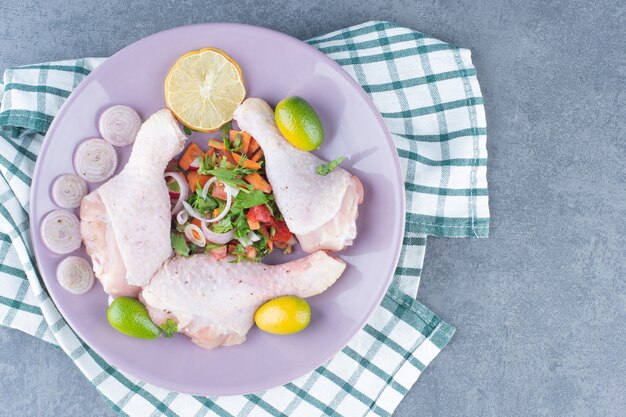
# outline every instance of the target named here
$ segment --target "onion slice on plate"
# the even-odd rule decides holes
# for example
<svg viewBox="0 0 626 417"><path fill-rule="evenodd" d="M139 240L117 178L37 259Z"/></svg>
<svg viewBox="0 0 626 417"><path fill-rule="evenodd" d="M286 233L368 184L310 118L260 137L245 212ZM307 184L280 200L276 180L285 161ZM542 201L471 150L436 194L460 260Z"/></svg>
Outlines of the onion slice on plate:
<svg viewBox="0 0 626 417"><path fill-rule="evenodd" d="M233 229L224 233L218 233L214 232L208 228L206 221L201 221L201 228L203 233L207 240L213 243L218 244L225 244L229 242L233 239L235 230Z"/></svg>
<svg viewBox="0 0 626 417"><path fill-rule="evenodd" d="M82 199L88 192L87 182L75 174L63 174L56 178L52 186L51 192L53 201L60 207L70 209L79 207Z"/></svg>
<svg viewBox="0 0 626 417"><path fill-rule="evenodd" d="M57 254L67 254L76 250L80 247L81 243L80 226L78 218L72 213L66 210L57 209L50 212L43 218L40 229L41 237L44 244L49 250Z"/></svg>
<svg viewBox="0 0 626 417"><path fill-rule="evenodd" d="M189 192L189 186L183 173L171 171L173 172L166 172L164 175L165 179L169 177L174 179L178 183L180 191L176 201L171 211L172 215L178 214L183 205L184 201L188 198Z"/></svg>
<svg viewBox="0 0 626 417"><path fill-rule="evenodd" d="M71 293L77 295L86 293L93 285L94 281L94 273L90 264L83 258L76 256L69 256L61 261L58 265L56 271L56 276L59 283L62 288Z"/></svg>
<svg viewBox="0 0 626 417"><path fill-rule="evenodd" d="M79 176L88 182L100 182L105 180L113 174L117 166L117 154L113 146L104 140L99 138L93 138L82 142L77 148L74 155L74 168Z"/></svg>
<svg viewBox="0 0 626 417"><path fill-rule="evenodd" d="M103 112L99 120L99 127L100 133L104 139L113 145L121 147L129 145L133 143L142 124L142 121L138 113L133 109L124 105L113 105Z"/></svg>

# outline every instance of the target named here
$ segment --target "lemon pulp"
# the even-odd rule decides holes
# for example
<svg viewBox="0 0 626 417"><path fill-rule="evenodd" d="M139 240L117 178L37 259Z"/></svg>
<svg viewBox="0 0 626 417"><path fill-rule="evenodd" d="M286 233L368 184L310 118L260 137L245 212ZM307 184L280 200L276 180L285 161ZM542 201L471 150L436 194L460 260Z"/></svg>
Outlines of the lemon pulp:
<svg viewBox="0 0 626 417"><path fill-rule="evenodd" d="M178 59L170 71L165 81L165 98L167 106L182 124L193 130L207 132L215 131L221 126L232 119L235 110L245 97L245 88L243 82L241 70L238 64L224 52L214 48L206 48L201 50L189 52Z"/></svg>

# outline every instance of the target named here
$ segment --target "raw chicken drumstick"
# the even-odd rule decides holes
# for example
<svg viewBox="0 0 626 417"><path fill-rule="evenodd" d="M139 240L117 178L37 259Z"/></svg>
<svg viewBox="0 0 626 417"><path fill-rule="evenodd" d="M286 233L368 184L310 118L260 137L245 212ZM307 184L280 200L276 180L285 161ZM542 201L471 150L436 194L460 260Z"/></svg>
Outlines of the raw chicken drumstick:
<svg viewBox="0 0 626 417"><path fill-rule="evenodd" d="M129 161L120 173L82 199L80 210L81 234L92 263L96 277L100 280L106 292L115 297L122 296L135 297L154 274L172 254L170 239L171 213L169 196L163 174L167 164L175 155L182 151L186 138L169 110L163 109L152 115L142 126L137 135Z"/></svg>
<svg viewBox="0 0 626 417"><path fill-rule="evenodd" d="M316 168L325 162L311 153L297 149L282 137L276 125L273 110L265 101L257 98L248 98L235 111L234 117L240 128L254 137L264 152L266 175L272 187L276 202L290 230L295 233L304 251L311 253L320 250L337 251L351 245L357 234L356 221L358 214L358 205L363 201L363 188L358 178L352 175L340 167L326 176L321 176L316 173Z"/></svg>
<svg viewBox="0 0 626 417"><path fill-rule="evenodd" d="M204 348L209 349L222 345L227 346L239 344L245 341L247 333L252 326L255 312L263 303L280 296L291 295L309 297L322 293L340 277L346 266L343 261L324 252L320 251L303 258L280 265L268 265L250 262L230 263L230 259L216 260L212 256L201 254L188 257L175 257L167 261L142 291L139 299L146 305L153 321L159 326L169 318L177 322L179 331L191 337L193 342Z"/></svg>

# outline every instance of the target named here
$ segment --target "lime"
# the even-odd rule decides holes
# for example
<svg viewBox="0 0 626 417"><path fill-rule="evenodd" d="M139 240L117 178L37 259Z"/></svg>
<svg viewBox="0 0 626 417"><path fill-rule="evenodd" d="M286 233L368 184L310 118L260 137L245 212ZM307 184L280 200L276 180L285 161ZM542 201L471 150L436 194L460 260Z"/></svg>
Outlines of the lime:
<svg viewBox="0 0 626 417"><path fill-rule="evenodd" d="M321 122L317 114L311 105L301 97L293 96L284 99L277 104L275 111L275 118L278 128L283 136L295 147L302 150L309 151L319 148L323 140L323 130Z"/></svg>
<svg viewBox="0 0 626 417"><path fill-rule="evenodd" d="M311 312L310 307L307 301L301 298L294 296L284 296L269 301L260 307L255 314L254 318L257 325L261 330L275 334L285 335L299 332L305 329L309 325Z"/></svg>
<svg viewBox="0 0 626 417"><path fill-rule="evenodd" d="M145 306L136 299L127 297L121 297L115 299L110 305L107 312L108 320L112 327L124 334L134 337L144 339L156 339L161 333L161 329L152 322Z"/></svg>

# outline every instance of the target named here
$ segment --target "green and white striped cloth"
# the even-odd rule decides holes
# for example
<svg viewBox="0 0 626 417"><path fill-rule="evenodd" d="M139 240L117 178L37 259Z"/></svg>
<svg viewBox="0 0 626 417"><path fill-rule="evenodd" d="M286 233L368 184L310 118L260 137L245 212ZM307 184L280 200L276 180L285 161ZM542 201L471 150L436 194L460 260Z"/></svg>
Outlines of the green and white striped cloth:
<svg viewBox="0 0 626 417"><path fill-rule="evenodd" d="M392 286L366 325L343 350L327 363L311 373L285 385L251 395L213 398L174 393L148 384L126 375L108 364L76 336L60 315L42 285L34 261L29 238L29 191L34 165L46 131L63 102L80 81L104 59L91 58L11 68L5 72L0 94L0 324L21 330L62 348L119 414L135 416L351 416L389 416L426 367L453 336L454 328L436 316L416 300L427 235L457 237L484 237L488 236L489 218L486 173L486 124L482 98L469 50L459 48L420 33L385 22L369 22L307 41L335 60L362 85L382 114L395 141L404 171L407 203L406 236Z"/></svg>

